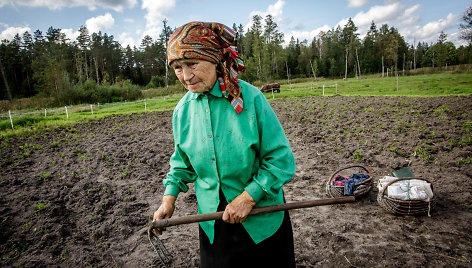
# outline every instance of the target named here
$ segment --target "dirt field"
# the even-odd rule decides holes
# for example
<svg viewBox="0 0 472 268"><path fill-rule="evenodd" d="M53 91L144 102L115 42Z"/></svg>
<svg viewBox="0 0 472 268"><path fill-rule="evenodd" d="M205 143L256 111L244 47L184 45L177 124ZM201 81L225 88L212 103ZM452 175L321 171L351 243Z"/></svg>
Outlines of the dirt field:
<svg viewBox="0 0 472 268"><path fill-rule="evenodd" d="M472 267L472 253L472 96L427 98L373 97L345 97L338 96L271 101L290 141L297 161L297 175L284 187L287 202L326 198L325 184L332 172L346 165L359 164L369 168L375 180L401 167L410 167L416 175L431 180L438 203L428 216L395 216L382 209L376 202L378 192L376 188L355 203L295 210L290 211L294 233L297 267ZM0 145L0 239L1 267L159 267L159 262L147 239L147 227L164 191L162 181L169 168L168 161L173 149L170 111L114 116L21 139L2 141ZM197 267L199 263L198 234L196 223L168 228L161 238L173 256L171 267ZM175 216L196 214L195 193L191 190L178 198Z"/></svg>

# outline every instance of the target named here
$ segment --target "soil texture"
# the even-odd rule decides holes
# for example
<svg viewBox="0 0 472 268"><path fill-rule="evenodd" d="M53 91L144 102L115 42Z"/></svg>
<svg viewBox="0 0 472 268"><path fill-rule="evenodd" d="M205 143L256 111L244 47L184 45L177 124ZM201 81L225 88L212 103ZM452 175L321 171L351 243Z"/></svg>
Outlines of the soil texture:
<svg viewBox="0 0 472 268"><path fill-rule="evenodd" d="M369 169L374 182L373 189L354 203L301 209L290 211L294 236L297 267L472 267L472 96L423 97L384 97L334 96L325 97L273 100L271 104L286 132L297 161L297 173L284 189L287 202L328 198L325 186L332 173L339 168L350 165L361 165ZM171 111L114 116L36 134L29 137L0 141L0 267L162 267L147 238L147 228L164 192L162 181L169 169L169 159L173 151ZM436 203L428 216L398 216L385 211L377 202L378 190L375 185L378 179L402 167L408 167L418 176L429 180L433 185ZM168 227L160 238L172 255L171 267L199 267L199 256L197 223ZM192 185L189 191L178 196L174 217L196 214L196 199Z"/></svg>

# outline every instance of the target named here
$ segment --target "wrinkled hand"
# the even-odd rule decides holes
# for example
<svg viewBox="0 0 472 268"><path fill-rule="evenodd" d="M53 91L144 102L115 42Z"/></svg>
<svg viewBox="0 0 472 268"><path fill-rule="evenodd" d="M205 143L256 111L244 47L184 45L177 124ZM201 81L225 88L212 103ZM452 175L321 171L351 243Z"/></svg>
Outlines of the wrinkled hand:
<svg viewBox="0 0 472 268"><path fill-rule="evenodd" d="M227 205L223 214L222 219L224 222L231 223L240 223L244 222L252 209L256 203L252 197L245 191L235 198L231 203Z"/></svg>
<svg viewBox="0 0 472 268"><path fill-rule="evenodd" d="M166 219L171 217L174 211L175 207L175 203L176 197L171 195L167 195L163 197L162 202L159 208L154 212L153 219L153 223L161 219ZM160 236L165 229L166 228L158 228L152 230L156 231L157 229L157 232Z"/></svg>

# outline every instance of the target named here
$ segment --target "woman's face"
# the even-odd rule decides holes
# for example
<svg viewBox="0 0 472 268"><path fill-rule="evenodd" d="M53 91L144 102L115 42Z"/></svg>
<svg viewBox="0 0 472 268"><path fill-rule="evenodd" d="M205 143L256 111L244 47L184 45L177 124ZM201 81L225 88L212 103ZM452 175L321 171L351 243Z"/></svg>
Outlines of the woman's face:
<svg viewBox="0 0 472 268"><path fill-rule="evenodd" d="M195 59L184 59L182 60L176 60L171 63L171 67L173 68L176 75L179 80L184 86L185 88L193 93L201 93L209 91L213 88L217 78L216 71L216 64L212 63L208 61Z"/></svg>

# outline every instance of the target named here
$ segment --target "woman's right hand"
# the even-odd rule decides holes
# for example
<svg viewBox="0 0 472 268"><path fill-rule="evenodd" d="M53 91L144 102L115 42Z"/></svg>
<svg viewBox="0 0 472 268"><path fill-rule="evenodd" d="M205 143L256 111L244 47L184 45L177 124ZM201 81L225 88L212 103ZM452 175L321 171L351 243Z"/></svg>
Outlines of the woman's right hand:
<svg viewBox="0 0 472 268"><path fill-rule="evenodd" d="M176 197L172 195L167 195L163 197L162 202L160 206L154 213L153 219L153 223L157 222L158 220L170 218L172 215L174 211L175 207L175 203ZM164 228L158 228L156 229L155 229L159 235L166 229Z"/></svg>

